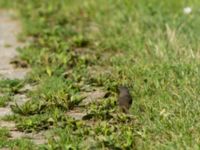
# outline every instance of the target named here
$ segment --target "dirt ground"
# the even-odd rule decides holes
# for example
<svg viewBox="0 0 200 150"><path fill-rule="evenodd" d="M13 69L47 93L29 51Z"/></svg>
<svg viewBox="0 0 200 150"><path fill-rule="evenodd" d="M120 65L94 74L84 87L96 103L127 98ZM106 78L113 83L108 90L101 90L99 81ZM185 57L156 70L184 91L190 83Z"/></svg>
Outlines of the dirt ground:
<svg viewBox="0 0 200 150"><path fill-rule="evenodd" d="M17 40L17 36L20 32L21 31L21 27L19 22L16 18L16 16L15 12L6 10L0 10L0 79L23 79L26 75L29 69L27 68L15 68L10 62L19 55L16 49L21 46L23 46L23 43L21 43ZM10 108L9 104L5 107L0 107L0 128L5 127L9 129L10 131L11 139L15 139L23 137L31 138L30 139L37 144L41 144L46 142L42 134L43 133L32 133L30 134L18 131L15 126L14 122L3 121L1 118L7 115L9 115L13 113ZM27 101L26 95L22 94L18 94L14 96L15 102L16 102L21 105Z"/></svg>

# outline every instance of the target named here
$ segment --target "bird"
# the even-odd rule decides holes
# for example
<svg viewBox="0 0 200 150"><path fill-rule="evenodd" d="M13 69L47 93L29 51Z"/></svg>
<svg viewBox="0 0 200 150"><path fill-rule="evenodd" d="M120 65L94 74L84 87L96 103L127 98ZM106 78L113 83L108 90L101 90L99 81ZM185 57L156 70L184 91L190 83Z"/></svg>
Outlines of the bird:
<svg viewBox="0 0 200 150"><path fill-rule="evenodd" d="M132 97L130 93L128 88L125 86L119 86L118 89L118 101L117 99L119 107L122 111L122 112L127 113L129 112L129 108L131 107L132 103Z"/></svg>

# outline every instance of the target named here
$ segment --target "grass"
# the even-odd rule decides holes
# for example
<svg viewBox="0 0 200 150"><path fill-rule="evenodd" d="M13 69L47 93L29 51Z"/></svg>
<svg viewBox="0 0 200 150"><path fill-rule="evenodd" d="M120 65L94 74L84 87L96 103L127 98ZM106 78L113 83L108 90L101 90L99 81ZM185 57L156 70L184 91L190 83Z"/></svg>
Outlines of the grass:
<svg viewBox="0 0 200 150"><path fill-rule="evenodd" d="M18 114L12 118L17 122L19 130L29 132L50 129L54 131L53 136L49 138L46 149L199 149L199 117L200 113L199 92L200 88L199 83L200 68L199 59L199 10L200 2L196 0L186 1L175 1L171 0L165 1L154 0L148 1L142 0L138 1L120 0L88 0L36 1L11 1L0 0L1 7L14 8L18 13L23 25L23 32L19 39L33 38L29 45L19 50L21 58L29 63L32 69L31 73L26 77L26 82L39 85L35 91L27 93L31 100L20 108L16 106L12 109ZM100 87L111 93L102 103L89 105L87 109L88 113L92 114L89 120L76 121L66 115L67 111L77 106L82 99L80 94L95 87ZM132 118L122 114L111 116L116 110L116 87L122 84L128 86L134 101L131 110ZM192 7L192 12L184 15L183 8L187 6ZM16 83L9 83L9 90L14 88ZM88 125L88 121L93 124Z"/></svg>
<svg viewBox="0 0 200 150"><path fill-rule="evenodd" d="M0 93L2 93L2 95L0 97L0 107L5 107L8 103L9 102L13 100L13 97L12 96L17 93L18 93L18 90L22 87L23 87L24 82L23 82L19 80L13 79L15 80L3 79L1 80L0 81Z"/></svg>
<svg viewBox="0 0 200 150"><path fill-rule="evenodd" d="M0 131L0 148L3 148L8 147L12 149L16 149L17 147L24 150L27 149L32 149L33 145L33 143L26 139L22 138L23 139L9 140L10 135L9 130L5 128L1 128Z"/></svg>

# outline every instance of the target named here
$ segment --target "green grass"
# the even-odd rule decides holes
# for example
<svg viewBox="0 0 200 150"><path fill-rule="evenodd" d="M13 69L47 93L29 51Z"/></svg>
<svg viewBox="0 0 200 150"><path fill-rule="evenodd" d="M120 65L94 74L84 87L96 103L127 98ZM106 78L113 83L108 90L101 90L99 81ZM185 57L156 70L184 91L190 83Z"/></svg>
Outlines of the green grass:
<svg viewBox="0 0 200 150"><path fill-rule="evenodd" d="M11 97L9 96L1 96L0 99L0 107L5 107L7 105L7 101L8 103L11 99Z"/></svg>
<svg viewBox="0 0 200 150"><path fill-rule="evenodd" d="M0 94L1 92L0 101L0 107L5 107L8 103L9 102L13 100L13 94L14 96L17 92L18 94L19 89L22 88L25 82L18 80L13 79L15 80L3 79L1 80L0 81Z"/></svg>
<svg viewBox="0 0 200 150"><path fill-rule="evenodd" d="M23 150L28 149L32 150L31 149L36 149L36 145L35 148L32 147L34 146L32 142L27 139L21 138L23 139L18 139L14 140L8 139L10 138L10 134L8 129L4 128L0 128L0 148L6 148L4 147L8 148L8 147L12 149L21 149Z"/></svg>
<svg viewBox="0 0 200 150"><path fill-rule="evenodd" d="M19 37L24 40L28 37L32 37L33 41L26 47L19 49L21 58L27 61L33 70L27 77L27 82L37 84L39 88L27 94L32 101L19 108L14 106L13 109L18 115L12 119L18 123L18 129L24 131L37 131L52 128L55 135L50 138L46 149L199 149L199 134L200 130L199 125L200 108L199 95L200 88L199 83L200 70L199 57L199 26L200 22L199 15L200 2L196 0L187 1L175 0L164 1L154 0L149 1L143 0L87 0L33 1L17 0L13 2L0 0L1 7L11 7L18 12L23 25L23 32ZM67 116L66 112L76 106L82 100L81 93L93 87L101 87L112 94L101 103L88 106L88 113L92 114L90 120L75 121ZM111 113L116 112L116 87L122 84L128 86L133 97L133 104L130 113L135 117L131 118L121 114L113 117ZM192 14L184 14L182 9L187 6L192 6ZM10 83L9 89L16 86ZM89 126L87 122L95 123Z"/></svg>

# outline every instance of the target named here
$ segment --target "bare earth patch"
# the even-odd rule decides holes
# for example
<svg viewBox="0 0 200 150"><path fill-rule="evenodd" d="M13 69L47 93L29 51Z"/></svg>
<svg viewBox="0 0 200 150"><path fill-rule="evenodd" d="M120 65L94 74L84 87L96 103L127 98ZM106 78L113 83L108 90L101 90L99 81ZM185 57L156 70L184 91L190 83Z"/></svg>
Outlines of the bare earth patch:
<svg viewBox="0 0 200 150"><path fill-rule="evenodd" d="M13 114L10 108L8 107L7 107L3 108L5 107L1 108L0 106L0 118L6 116L6 115L10 115Z"/></svg>
<svg viewBox="0 0 200 150"><path fill-rule="evenodd" d="M12 60L18 56L18 52L16 51L17 47L23 46L21 45L23 44L18 42L16 37L20 32L21 31L20 24L17 20L12 17L15 16L14 11L0 10L0 61L0 79L23 79L28 71L28 69L23 67L18 68L14 67L11 63ZM0 107L0 128L6 128L10 130L10 139L18 139L24 137L30 138L35 144L42 144L46 143L46 141L42 132L40 133L26 133L18 131L17 130L14 122L10 122L1 120L2 117L13 114L12 109L8 106L6 107ZM27 99L25 94L23 93L27 90L29 90L32 88L29 86L25 87L24 86L24 91L22 88L22 94L18 94L14 96L14 100L18 105L22 105L29 99Z"/></svg>
<svg viewBox="0 0 200 150"><path fill-rule="evenodd" d="M106 94L106 92L102 90L99 90L98 88L98 90L90 92L88 92L84 94L86 98L82 100L81 104L79 105L87 105L91 103L100 101Z"/></svg>
<svg viewBox="0 0 200 150"><path fill-rule="evenodd" d="M96 89L95 91L82 93L82 96L85 97L79 105L79 106L74 108L74 109L69 111L68 113L67 111L67 115L75 119L76 120L82 120L84 116L86 116L87 115L86 108L82 108L81 110L81 108L82 106L87 107L87 105L88 105L92 103L97 103L101 101L102 99L103 101L103 99L107 93L104 91L100 89ZM80 105L81 107L79 107Z"/></svg>
<svg viewBox="0 0 200 150"><path fill-rule="evenodd" d="M19 69L13 68L13 67L10 63L10 62L13 58L17 56L17 53L16 48L21 46L22 44L23 43L19 43L16 38L17 34L19 34L20 30L20 25L18 21L13 19L12 17L14 14L14 12L10 11L6 11L0 10L0 34L1 32L0 39L0 75L5 78L14 79L23 79L26 74L28 70L23 68L17 68Z"/></svg>

